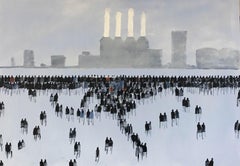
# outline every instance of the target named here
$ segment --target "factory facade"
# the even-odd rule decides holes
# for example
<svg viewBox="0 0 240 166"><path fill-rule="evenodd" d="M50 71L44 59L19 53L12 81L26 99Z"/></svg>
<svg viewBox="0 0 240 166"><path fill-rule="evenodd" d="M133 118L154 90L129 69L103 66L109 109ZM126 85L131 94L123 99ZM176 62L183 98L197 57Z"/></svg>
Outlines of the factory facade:
<svg viewBox="0 0 240 166"><path fill-rule="evenodd" d="M161 67L162 50L158 49L149 49L149 42L146 36L146 18L145 13L142 13L141 18L141 33L139 38L137 39L134 38L133 24L134 20L134 11L130 8L128 11L128 32L127 37L124 41L121 36L121 13L119 12L116 13L116 22L115 37L113 38L110 37L110 10L108 9L105 10L104 21L104 31L103 36L100 40L100 56L94 56L87 52L83 52L82 55L79 55L79 67L93 67L120 68L124 67L137 68L157 68Z"/></svg>

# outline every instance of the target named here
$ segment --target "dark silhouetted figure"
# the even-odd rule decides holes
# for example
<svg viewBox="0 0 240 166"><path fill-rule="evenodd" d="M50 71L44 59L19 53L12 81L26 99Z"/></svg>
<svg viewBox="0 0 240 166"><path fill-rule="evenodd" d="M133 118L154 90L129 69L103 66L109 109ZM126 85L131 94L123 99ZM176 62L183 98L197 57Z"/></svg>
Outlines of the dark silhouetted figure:
<svg viewBox="0 0 240 166"><path fill-rule="evenodd" d="M214 164L213 158L212 157L209 163L209 166L213 166Z"/></svg>
<svg viewBox="0 0 240 166"><path fill-rule="evenodd" d="M208 158L205 162L205 166L209 166L209 161Z"/></svg>
<svg viewBox="0 0 240 166"><path fill-rule="evenodd" d="M100 151L98 146L96 150L96 154L95 161L98 162L99 162L100 155Z"/></svg>

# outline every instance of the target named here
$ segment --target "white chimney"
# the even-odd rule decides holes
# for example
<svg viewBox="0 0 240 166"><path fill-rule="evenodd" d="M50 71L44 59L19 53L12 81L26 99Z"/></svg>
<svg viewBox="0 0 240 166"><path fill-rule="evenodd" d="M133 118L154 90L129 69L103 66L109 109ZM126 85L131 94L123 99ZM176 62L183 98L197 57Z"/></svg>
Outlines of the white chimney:
<svg viewBox="0 0 240 166"><path fill-rule="evenodd" d="M121 37L121 19L122 13L121 12L117 12L116 15L116 26L115 37Z"/></svg>
<svg viewBox="0 0 240 166"><path fill-rule="evenodd" d="M131 8L129 8L128 13L128 37L133 37L134 35L133 27L134 25L133 20L134 14L134 10Z"/></svg>
<svg viewBox="0 0 240 166"><path fill-rule="evenodd" d="M141 17L141 30L140 35L143 37L147 36L146 35L146 16L144 12L142 12Z"/></svg>
<svg viewBox="0 0 240 166"><path fill-rule="evenodd" d="M109 37L110 35L109 36L110 30L110 9L108 8L105 9L104 22L104 32L103 36L105 37Z"/></svg>

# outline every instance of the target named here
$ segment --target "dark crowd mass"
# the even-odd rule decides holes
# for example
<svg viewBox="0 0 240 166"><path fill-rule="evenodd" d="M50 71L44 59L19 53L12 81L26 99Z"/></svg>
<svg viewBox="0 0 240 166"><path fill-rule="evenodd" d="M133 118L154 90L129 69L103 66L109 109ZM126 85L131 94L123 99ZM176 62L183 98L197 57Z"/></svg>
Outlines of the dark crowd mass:
<svg viewBox="0 0 240 166"><path fill-rule="evenodd" d="M113 119L119 127L120 132L125 136L128 143L132 148L137 161L139 162L148 156L149 149L147 143L142 141L138 133L134 129L132 124L128 122L129 116L136 116L137 112L137 107L141 102L143 105L146 99L154 101L156 96L163 97L170 94L176 96L176 102L182 102L182 108L172 108L169 113L161 111L158 118L159 126L152 126L151 121L145 121L142 125L147 136L151 138L151 131L159 129L166 130L169 128L168 121L171 127L178 126L182 116L193 108L190 98L184 95L184 91L186 91L198 94L212 95L220 93L236 93L236 106L239 106L240 96L240 92L236 92L240 85L240 76L152 76L148 75L144 76L128 76L124 75L114 76L101 76L97 75L77 76L25 76L21 75L17 76L5 75L0 75L0 81L1 93L12 95L14 89L17 94L21 95L21 90L27 90L29 101L36 102L38 94L50 92L49 103L54 111L56 118L63 118L67 121L73 121L75 118L79 124L91 126L94 125L94 120L102 120L102 112L107 113L105 115ZM68 166L77 166L77 158L80 158L82 153L84 153L84 149L82 149L81 140L76 140L77 133L76 128L69 128L69 145L73 147L73 159L69 159ZM70 105L65 107L59 101L60 94L64 91L68 91L68 95L74 95L74 89L83 88L84 96L79 99L79 107L75 108ZM115 145L111 135L107 135L105 140L102 140L104 147L98 146L92 150L95 155L95 162L99 163L101 155L110 155L115 152L113 146ZM201 119L202 110L201 106L196 105L194 110L196 125L196 139L206 140L207 125ZM0 148L2 152L4 143L5 145L6 158L11 158L15 156L11 146L17 145L18 149L27 148L27 144L23 139L19 139L18 143L9 142L3 139L5 136L0 133ZM42 138L41 133L41 128L48 126L47 121L47 117L48 111L42 110L39 116L39 123L33 124L32 136L36 143ZM19 120L21 133L28 135L29 127L28 121L24 116ZM4 118L4 116L7 112L7 105L5 106L4 101L0 101L0 118ZM234 131L236 138L239 138L240 124L237 120L234 125ZM99 102L92 109L87 106L92 102L92 98L96 98ZM39 160L39 166L47 166L47 157ZM210 161L206 158L205 166L213 166L213 158ZM4 165L4 161L0 160L0 166ZM170 122L168 120L170 117Z"/></svg>

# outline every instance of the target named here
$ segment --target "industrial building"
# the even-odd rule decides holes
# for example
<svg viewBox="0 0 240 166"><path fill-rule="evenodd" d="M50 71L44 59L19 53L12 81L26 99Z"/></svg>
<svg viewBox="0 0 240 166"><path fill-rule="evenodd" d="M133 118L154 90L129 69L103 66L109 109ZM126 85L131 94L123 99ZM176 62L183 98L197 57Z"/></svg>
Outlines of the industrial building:
<svg viewBox="0 0 240 166"><path fill-rule="evenodd" d="M34 51L32 50L24 50L23 60L24 58L23 66L26 67L34 67Z"/></svg>
<svg viewBox="0 0 240 166"><path fill-rule="evenodd" d="M65 63L66 57L63 55L52 55L51 58L51 67L65 67Z"/></svg>
<svg viewBox="0 0 240 166"><path fill-rule="evenodd" d="M176 68L186 68L187 64L186 63L186 54L187 36L187 31L172 31L171 35L172 39L172 54L171 67Z"/></svg>
<svg viewBox="0 0 240 166"><path fill-rule="evenodd" d="M229 49L230 48L225 48L218 50L214 48L203 48L196 50L196 60L197 68L204 69L239 69L240 65L240 54L239 50Z"/></svg>
<svg viewBox="0 0 240 166"><path fill-rule="evenodd" d="M113 68L130 67L141 68L139 67L150 68L154 67L158 68L161 67L162 50L158 49L149 49L149 42L146 37L146 17L145 13L142 13L141 18L141 33L139 38L137 39L134 38L134 11L131 7L128 11L128 30L127 37L124 41L121 36L121 13L119 12L116 13L116 22L115 37L113 38L110 37L110 10L108 9L105 10L104 21L104 31L103 36L100 40L100 56L93 56L86 52L83 52L82 55L79 55L79 67L102 67Z"/></svg>

